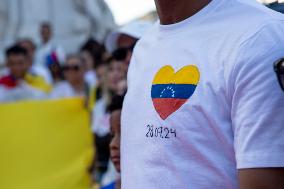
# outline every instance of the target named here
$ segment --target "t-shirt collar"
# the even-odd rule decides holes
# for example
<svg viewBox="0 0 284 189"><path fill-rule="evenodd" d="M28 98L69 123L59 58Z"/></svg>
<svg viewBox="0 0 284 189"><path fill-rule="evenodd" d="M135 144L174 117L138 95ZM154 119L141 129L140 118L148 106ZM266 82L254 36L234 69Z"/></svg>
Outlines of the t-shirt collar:
<svg viewBox="0 0 284 189"><path fill-rule="evenodd" d="M158 21L159 32L161 35L169 33L174 33L186 26L195 24L205 18L219 6L224 0L213 0L201 10L192 16L184 20L174 24L164 25L160 24L160 21Z"/></svg>

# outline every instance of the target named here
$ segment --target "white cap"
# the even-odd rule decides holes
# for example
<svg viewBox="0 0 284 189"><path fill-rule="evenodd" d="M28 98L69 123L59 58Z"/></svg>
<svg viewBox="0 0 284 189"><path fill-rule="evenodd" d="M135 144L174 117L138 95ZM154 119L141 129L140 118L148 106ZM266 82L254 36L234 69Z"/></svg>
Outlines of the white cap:
<svg viewBox="0 0 284 189"><path fill-rule="evenodd" d="M117 30L110 33L107 37L105 43L106 48L109 53L111 53L116 50L117 46L117 42L118 38L121 34L123 34L127 35L136 39L140 39L145 32L152 26L152 23L148 21L142 21L138 20L140 21L134 21L121 27Z"/></svg>

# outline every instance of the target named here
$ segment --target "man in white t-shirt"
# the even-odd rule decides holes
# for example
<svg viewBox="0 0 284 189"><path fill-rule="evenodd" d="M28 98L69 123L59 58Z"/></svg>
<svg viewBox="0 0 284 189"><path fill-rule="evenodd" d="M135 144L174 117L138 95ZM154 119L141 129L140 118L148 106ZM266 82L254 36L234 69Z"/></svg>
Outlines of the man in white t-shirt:
<svg viewBox="0 0 284 189"><path fill-rule="evenodd" d="M40 32L42 43L39 47L36 53L35 61L36 63L37 64L41 66L47 66L56 59L56 61L57 61L62 64L65 60L65 53L62 47L55 43L54 39L53 38L53 33L52 26L50 23L46 22L44 23L42 23L40 27Z"/></svg>
<svg viewBox="0 0 284 189"><path fill-rule="evenodd" d="M284 189L284 93L282 92L273 69L273 63L284 56L284 16L252 1L230 0L155 0L160 20L138 43L135 48L128 74L128 92L126 96L122 113L122 189L171 189L175 188L182 189Z"/></svg>
<svg viewBox="0 0 284 189"><path fill-rule="evenodd" d="M0 103L4 103L11 102L26 100L47 98L47 94L48 94L51 88L45 81L42 77L29 73L30 64L29 63L29 57L28 53L26 49L18 45L13 45L6 50L6 56L7 74L1 77L0 78Z"/></svg>

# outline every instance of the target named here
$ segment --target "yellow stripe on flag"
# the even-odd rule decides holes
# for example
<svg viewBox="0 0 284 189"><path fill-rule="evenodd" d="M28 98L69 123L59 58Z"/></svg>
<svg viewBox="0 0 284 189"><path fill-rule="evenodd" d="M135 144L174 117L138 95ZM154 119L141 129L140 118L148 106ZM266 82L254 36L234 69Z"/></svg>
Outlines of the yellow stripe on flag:
<svg viewBox="0 0 284 189"><path fill-rule="evenodd" d="M37 101L6 104L0 105L0 189L88 189L90 185L90 178L87 171L94 155L92 145L92 135L89 126L88 112L84 108L83 100L79 99L65 99L67 100L47 101Z"/></svg>

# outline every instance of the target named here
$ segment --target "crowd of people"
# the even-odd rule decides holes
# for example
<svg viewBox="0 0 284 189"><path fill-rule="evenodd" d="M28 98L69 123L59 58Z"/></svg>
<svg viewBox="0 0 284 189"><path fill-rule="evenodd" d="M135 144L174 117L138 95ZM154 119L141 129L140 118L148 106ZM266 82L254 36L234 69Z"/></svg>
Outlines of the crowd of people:
<svg viewBox="0 0 284 189"><path fill-rule="evenodd" d="M42 43L38 46L30 39L26 38L17 40L13 45L6 49L5 56L6 54L5 68L0 71L0 103L8 103L26 100L37 100L70 98L75 97L80 97L85 99L87 107L90 111L92 119L91 125L95 138L94 145L96 152L95 162L92 171L96 183L103 182L105 175L114 167L119 171L119 148L120 112L122 105L122 100L127 88L127 72L134 46L138 40L151 24L145 21L134 21L110 33L106 39L105 44L101 44L93 39L87 40L75 54L66 54L63 48L53 40L53 29L51 23L42 23L40 27L40 34ZM110 159L113 160L114 166L110 163Z"/></svg>

